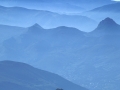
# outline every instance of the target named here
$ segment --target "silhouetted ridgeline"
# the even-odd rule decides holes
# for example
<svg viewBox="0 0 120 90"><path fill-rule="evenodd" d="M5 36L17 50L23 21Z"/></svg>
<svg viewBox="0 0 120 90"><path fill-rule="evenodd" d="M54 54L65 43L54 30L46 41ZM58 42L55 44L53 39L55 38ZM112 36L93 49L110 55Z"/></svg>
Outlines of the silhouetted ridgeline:
<svg viewBox="0 0 120 90"><path fill-rule="evenodd" d="M120 36L120 25L118 24L112 19L108 17L101 21L96 28L96 29L91 32L87 33L79 30L75 28L62 26L55 28L49 29L45 29L40 26L36 24L26 29L28 30L19 36L14 38L14 37L11 38L6 40L2 43L0 48L1 50L0 54L0 58L3 60L12 60L16 61L25 62L29 64L39 68L45 70L58 74L73 82L88 88L95 90L102 90L100 89L107 90L105 89L110 90L116 89L114 90L119 90L120 86L119 85L119 73L120 64L119 66L120 60L119 62L120 56L119 54L120 50L120 44L119 40ZM61 88L56 86L56 87L51 89ZM38 82L35 79L35 83ZM65 90L68 90L64 88L62 88ZM53 81L51 80L50 84ZM53 82L52 87L54 84ZM61 84L64 85L66 84Z"/></svg>
<svg viewBox="0 0 120 90"><path fill-rule="evenodd" d="M55 74L45 71L38 69L24 63L9 61L0 61L0 90L36 90L40 89L41 90L56 90L56 88L61 87L59 88L64 88L64 90L74 90L72 89L79 90L88 90L84 88L75 84L74 84L71 82Z"/></svg>

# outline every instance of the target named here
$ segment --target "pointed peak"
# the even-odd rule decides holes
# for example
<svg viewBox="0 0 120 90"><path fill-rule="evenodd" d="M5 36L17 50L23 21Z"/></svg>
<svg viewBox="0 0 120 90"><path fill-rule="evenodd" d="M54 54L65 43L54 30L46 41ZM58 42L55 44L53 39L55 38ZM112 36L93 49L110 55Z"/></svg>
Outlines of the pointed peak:
<svg viewBox="0 0 120 90"><path fill-rule="evenodd" d="M99 26L108 26L113 25L111 26L115 25L118 25L114 20L108 17L106 18L99 23Z"/></svg>
<svg viewBox="0 0 120 90"><path fill-rule="evenodd" d="M99 23L97 28L100 28L98 29L103 28L113 28L119 26L114 20L108 17L106 18Z"/></svg>
<svg viewBox="0 0 120 90"><path fill-rule="evenodd" d="M35 23L35 24L28 28L28 32L33 33L40 33L44 31L44 30L39 24Z"/></svg>
<svg viewBox="0 0 120 90"><path fill-rule="evenodd" d="M108 17L103 20L102 19L102 23L103 21L106 22L112 22L117 23L111 18Z"/></svg>
<svg viewBox="0 0 120 90"><path fill-rule="evenodd" d="M107 17L103 20L114 20L112 18L108 17Z"/></svg>
<svg viewBox="0 0 120 90"><path fill-rule="evenodd" d="M44 29L37 23L36 23L32 26L31 27L39 28L40 29Z"/></svg>
<svg viewBox="0 0 120 90"><path fill-rule="evenodd" d="M112 19L108 17L106 18L100 22L98 26L93 32L95 33L99 33L101 35L107 34L111 34L120 32L120 25L118 24Z"/></svg>

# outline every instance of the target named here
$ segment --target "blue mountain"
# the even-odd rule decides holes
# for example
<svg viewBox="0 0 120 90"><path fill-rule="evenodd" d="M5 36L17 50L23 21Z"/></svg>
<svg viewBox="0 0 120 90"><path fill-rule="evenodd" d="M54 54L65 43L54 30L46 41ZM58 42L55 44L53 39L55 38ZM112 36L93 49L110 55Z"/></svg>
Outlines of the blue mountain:
<svg viewBox="0 0 120 90"><path fill-rule="evenodd" d="M36 9L42 10L46 10L54 12L62 13L73 14L78 14L87 10L88 10L101 6L106 5L111 3L115 3L113 1L109 0L96 0L98 1L94 0L61 0L63 1L59 0L55 1L57 0L28 0L30 1L26 0L22 1L24 0L11 0L13 1L5 0L0 0L0 4L4 6L18 6L27 8Z"/></svg>
<svg viewBox="0 0 120 90"><path fill-rule="evenodd" d="M47 89L52 90L56 90L58 88L62 88L68 90L74 90L72 89L79 90L87 90L87 89L77 85L61 77L56 74L51 73L46 71L35 68L27 64L18 62L8 61L0 61L0 89L3 90L17 90L15 89L20 90L36 90L40 89L45 90Z"/></svg>
<svg viewBox="0 0 120 90"><path fill-rule="evenodd" d="M83 32L75 28L62 26L55 28L49 29L45 29L40 26L36 24L28 28L27 32L26 32L22 34L18 37L9 39L4 41L1 46L0 58L4 60L8 60L9 59L11 60L25 62L30 64L41 69L56 73L60 75L73 82L93 90L99 90L103 89L104 90L107 88L110 90L119 90L120 86L119 85L120 83L118 79L119 79L119 71L120 67L119 64L120 54L119 56L120 48L120 44L119 40L120 36L120 26L112 19L108 17L103 20L98 24L97 28L92 31L93 32L87 33Z"/></svg>
<svg viewBox="0 0 120 90"><path fill-rule="evenodd" d="M60 26L64 26L73 27L80 28L82 31L82 29L87 31L88 29L85 25L90 25L91 27L89 29L90 29L94 27L93 23L94 24L96 24L96 21L93 20L87 17L79 15L74 15L62 14L54 13L49 11L41 10L28 9L20 7L5 7L1 6L0 13L0 17L1 21L0 22L1 24L10 25L18 26L27 27L33 25L35 23L37 23L41 25L42 27L47 28L54 28ZM77 25L76 23L77 21Z"/></svg>
<svg viewBox="0 0 120 90"><path fill-rule="evenodd" d="M118 1L117 3L109 4L99 7L96 8L90 11L95 12L108 12L119 13L120 12L120 8L118 7L120 7L120 3Z"/></svg>
<svg viewBox="0 0 120 90"><path fill-rule="evenodd" d="M120 3L119 2L115 3L117 2L114 3L105 5L98 7L97 7L82 14L83 15L89 17L93 19L94 17L94 20L99 21L107 17L109 17L113 19L118 23L120 23L119 17L120 19L119 15L120 11Z"/></svg>
<svg viewBox="0 0 120 90"><path fill-rule="evenodd" d="M120 25L118 24L112 19L108 17L109 18L106 18L99 23L97 28L93 31L90 33L94 33L97 37L98 34L98 36L104 34L102 35L106 34L109 35L107 34L114 35L115 34L116 35L120 33Z"/></svg>
<svg viewBox="0 0 120 90"><path fill-rule="evenodd" d="M12 37L16 37L25 32L26 32L27 29L26 28L14 26L4 25L1 24L0 27L0 37L1 35L0 39L0 43L7 39Z"/></svg>

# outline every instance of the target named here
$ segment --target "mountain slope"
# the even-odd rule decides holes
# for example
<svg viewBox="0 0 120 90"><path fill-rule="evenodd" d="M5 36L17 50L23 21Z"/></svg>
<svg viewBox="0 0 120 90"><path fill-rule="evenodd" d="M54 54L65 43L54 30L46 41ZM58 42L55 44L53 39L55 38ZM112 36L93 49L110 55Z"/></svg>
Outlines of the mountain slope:
<svg viewBox="0 0 120 90"><path fill-rule="evenodd" d="M119 40L120 36L120 25L116 24L116 22L110 18L106 18L100 22L98 26L94 31L87 34L87 38L83 40L85 41L82 45L78 47L73 49L71 53L70 50L67 52L70 52L69 55L73 60L73 62L69 62L69 65L65 66L63 70L65 70L66 73L65 74L62 70L58 72L61 75L74 82L78 84L78 83L92 90L113 90L111 89L119 90L120 87L117 85L120 83L119 78L119 74L120 72L118 70L120 69L119 65L120 61L119 62L120 56L119 57L120 48L120 44ZM79 76L82 76L82 78L80 77L79 79ZM75 75L72 74L74 73ZM87 81L84 81L85 80Z"/></svg>
<svg viewBox="0 0 120 90"><path fill-rule="evenodd" d="M106 5L93 9L92 12L110 12L119 13L120 9L119 6L120 8L120 3L118 2L119 3L115 3Z"/></svg>
<svg viewBox="0 0 120 90"><path fill-rule="evenodd" d="M89 33L93 34L97 36L104 35L114 35L115 34L116 35L120 33L120 25L118 24L112 19L108 17L109 18L106 18L99 23L98 26L94 31L93 31Z"/></svg>
<svg viewBox="0 0 120 90"><path fill-rule="evenodd" d="M2 0L0 1L2 5L17 6L31 7L34 8L39 8L43 7L44 9L46 5L48 11L49 10L52 8L54 11L55 7L57 9L56 10L62 7L60 7L61 6L65 7L64 6L65 4L68 8L68 12L72 7L73 9L76 5L76 7L79 7L77 6L82 7L86 9L94 8L98 6L101 6L106 4L113 3L111 0L96 0L98 1L94 0L62 0L64 1L59 0L55 1L57 0L45 0L47 1L39 0L30 0L28 3L28 0L21 1L19 0L11 0L13 1L6 0ZM59 7L57 7L55 6L57 5L58 5L61 4ZM81 8L79 8L80 11L81 11ZM35 6L32 5L35 4ZM54 6L52 6L53 4ZM70 4L70 8L69 6ZM79 9L77 8L75 8L77 9ZM63 9L62 11L64 11ZM41 7L40 6L41 4Z"/></svg>
<svg viewBox="0 0 120 90"><path fill-rule="evenodd" d="M15 38L11 38L3 42L3 44L4 48L2 49L5 49L5 54L6 52L7 56L5 56L4 55L0 58L4 57L3 58L7 57L6 58L6 59L8 58L12 60L15 60L16 57L18 57L17 60L21 60L23 58L18 54L22 54L26 59L27 61L28 59L29 58L31 62L34 62L34 60L39 58L39 57L49 59L49 57L45 57L45 54L47 54L47 52L52 54L51 50L54 50L62 48L65 49L67 47L74 47L78 45L84 41L85 35L84 37L84 32L81 31L75 28L61 26L61 27L50 29L43 29L39 26L33 25L33 26L28 28L28 31L21 35L16 39ZM26 54L34 57L31 57L27 56L26 58ZM13 52L16 55L14 59L14 57ZM36 52L40 54L36 54L33 52ZM52 58L52 55L49 54L51 58ZM44 63L44 59L43 59L42 63ZM7 49L5 48L9 48L10 49ZM14 48L11 47L15 46L14 47ZM11 45L14 44L13 46ZM51 63L53 62L48 62ZM32 51L33 53L31 53ZM33 56L33 55L36 55L34 56ZM44 52L46 53L43 53ZM34 54L32 55L31 54L32 54Z"/></svg>
<svg viewBox="0 0 120 90"><path fill-rule="evenodd" d="M25 33L27 29L22 27L13 26L5 25L0 25L0 43L5 40L11 37L15 37L21 35L19 34Z"/></svg>
<svg viewBox="0 0 120 90"><path fill-rule="evenodd" d="M41 10L28 9L20 7L6 7L0 6L0 17L1 21L0 22L1 24L10 25L18 26L27 27L33 25L35 23L37 23L41 25L42 27L47 28L54 28L60 26L67 26L79 28L82 30L88 30L88 28L86 28L86 25L90 25L91 23L91 27L89 28L93 28L94 26L92 25L97 23L93 20L87 17L79 15L71 15L54 13L49 11ZM77 21L77 25L76 23Z"/></svg>
<svg viewBox="0 0 120 90"><path fill-rule="evenodd" d="M33 90L31 89L21 85L9 82L5 82L7 81L3 82L0 82L0 89L3 90Z"/></svg>
<svg viewBox="0 0 120 90"><path fill-rule="evenodd" d="M37 69L29 65L23 63L10 61L0 61L0 87L1 85L0 89L3 90L17 90L15 89L20 90L36 90L40 89L45 90L55 90L57 88L62 88L66 90L74 90L72 89L79 90L88 90L84 88L74 84L55 74L47 72L48 71L42 71L44 70Z"/></svg>
<svg viewBox="0 0 120 90"><path fill-rule="evenodd" d="M50 29L45 29L36 24L31 27L29 27L27 32L16 38L11 38L5 41L2 45L3 52L0 53L0 58L6 60L10 59L10 60L26 62L36 67L52 72L56 73L78 84L88 88L92 90L111 90L116 89L114 90L119 90L120 86L118 85L120 84L119 77L119 71L120 67L119 64L120 54L119 56L120 48L120 44L119 40L120 36L120 30L119 26L114 20L110 18L106 18L100 22L97 28L93 31L89 33L86 33L74 28L61 26L61 27Z"/></svg>
<svg viewBox="0 0 120 90"><path fill-rule="evenodd" d="M120 23L119 17L120 19L119 15L120 11L120 2L116 2L118 3L114 3L101 6L88 11L82 14L83 15L89 17L93 19L94 17L94 20L99 21L107 17L109 17L113 19L117 22Z"/></svg>

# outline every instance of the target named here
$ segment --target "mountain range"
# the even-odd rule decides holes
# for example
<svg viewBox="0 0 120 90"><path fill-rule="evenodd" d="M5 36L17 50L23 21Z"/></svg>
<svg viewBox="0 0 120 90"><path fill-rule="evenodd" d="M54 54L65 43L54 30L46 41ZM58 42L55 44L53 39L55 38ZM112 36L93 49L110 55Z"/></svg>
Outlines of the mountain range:
<svg viewBox="0 0 120 90"><path fill-rule="evenodd" d="M120 7L120 3L118 1L117 3L109 4L99 7L96 8L91 11L96 12L110 12L119 13L120 12L120 8L118 7Z"/></svg>
<svg viewBox="0 0 120 90"><path fill-rule="evenodd" d="M22 34L23 33L24 33L28 30L26 28L14 26L4 25L0 25L0 43L7 39L11 38L12 37L16 37Z"/></svg>
<svg viewBox="0 0 120 90"><path fill-rule="evenodd" d="M60 90L87 90L86 88L93 90L119 90L120 78L119 70L120 58L119 51L120 53L120 44L119 40L120 36L120 25L117 23L120 23L119 17L120 11L120 3L109 0L47 0L0 0L0 46L0 90L39 90L37 89L46 90L55 90L56 88L60 88ZM1 61L5 59L6 61ZM8 62L7 60L12 60Z"/></svg>
<svg viewBox="0 0 120 90"><path fill-rule="evenodd" d="M91 32L87 33L75 28L62 26L55 28L50 29L46 29L42 28L39 24L35 24L32 26L27 28L27 31L19 36L15 38L13 38L13 37L9 39L4 41L1 46L1 50L0 55L1 60L11 60L24 62L39 68L45 70L58 74L73 82L92 90L111 90L116 89L114 90L119 90L119 67L119 63L120 55L119 57L120 47L119 39L120 37L120 25L118 24L112 19L108 17L101 21L96 28L96 29Z"/></svg>
<svg viewBox="0 0 120 90"><path fill-rule="evenodd" d="M94 9L87 11L81 14L82 15L86 16L93 19L94 17L94 20L99 21L107 17L109 17L113 19L117 22L120 23L119 17L120 18L119 16L120 12L120 2L116 2L116 3L109 4L94 8Z"/></svg>
<svg viewBox="0 0 120 90"><path fill-rule="evenodd" d="M51 73L46 71L35 68L27 64L19 62L7 61L0 61L0 89L3 90L37 90L41 89L42 90L56 90L57 88L61 88L67 90L74 90L72 89L79 90L88 90L84 88L72 83L73 82L68 81L61 77L56 74Z"/></svg>
<svg viewBox="0 0 120 90"><path fill-rule="evenodd" d="M57 6L55 5L61 4L61 6L67 5L65 6L69 5L74 6L72 7L77 6L87 9L93 8L104 5L111 3L115 3L110 0L96 0L98 1L94 0L61 0L63 1L59 0L55 1L57 0L45 0L47 1L41 0L28 0L30 1L26 0L22 1L24 0L11 0L13 1L6 0L2 0L0 1L1 5L8 6L20 6L28 8L33 8L37 9L35 8L39 9L37 8L42 9L40 8L44 9L43 8L48 10L52 10L56 11L54 9L56 8L57 12L58 11L60 7L55 7ZM71 7L68 7L67 10L69 11ZM81 11L81 10L79 7L80 11ZM46 9L45 7L46 5ZM73 10L72 12L74 12Z"/></svg>
<svg viewBox="0 0 120 90"><path fill-rule="evenodd" d="M0 6L0 24L10 25L15 26L27 27L33 25L34 23L38 23L39 24L43 27L46 28L54 28L60 26L65 26L74 27L84 30L92 30L97 23L96 21L85 16L77 15L60 14L51 12L50 11L40 10L28 9L20 7L6 7ZM87 26L89 25L90 26L89 29L85 26L87 25Z"/></svg>
<svg viewBox="0 0 120 90"><path fill-rule="evenodd" d="M120 25L118 24L112 19L108 17L108 18L105 19L101 21L96 29L89 34L91 34L96 35L98 38L101 34L101 36L108 34L106 35L115 35L113 34L117 35L118 34L119 36L120 30Z"/></svg>

